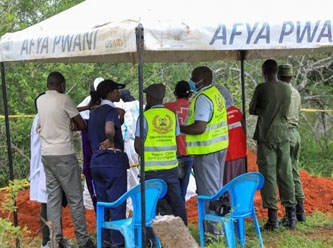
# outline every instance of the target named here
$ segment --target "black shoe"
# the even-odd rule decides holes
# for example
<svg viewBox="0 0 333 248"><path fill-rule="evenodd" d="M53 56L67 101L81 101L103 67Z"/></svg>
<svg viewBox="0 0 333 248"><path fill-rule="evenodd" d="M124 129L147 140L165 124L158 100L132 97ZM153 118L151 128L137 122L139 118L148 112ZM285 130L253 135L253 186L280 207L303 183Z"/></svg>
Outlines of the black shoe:
<svg viewBox="0 0 333 248"><path fill-rule="evenodd" d="M277 210L275 209L268 208L268 219L266 223L261 227L259 228L263 231L273 231L278 229L279 227L279 223L277 214Z"/></svg>
<svg viewBox="0 0 333 248"><path fill-rule="evenodd" d="M296 213L297 221L301 222L305 222L306 221L306 217L304 212L302 213Z"/></svg>
<svg viewBox="0 0 333 248"><path fill-rule="evenodd" d="M261 227L259 228L263 231L274 231L278 229L279 229L279 222L277 221L273 221L269 220Z"/></svg>
<svg viewBox="0 0 333 248"><path fill-rule="evenodd" d="M63 238L62 237L58 243L59 247L60 248L70 248L74 247L72 243L67 239Z"/></svg>
<svg viewBox="0 0 333 248"><path fill-rule="evenodd" d="M86 243L87 244L85 244L81 246L78 247L80 248L96 248L96 246L92 241L90 238Z"/></svg>
<svg viewBox="0 0 333 248"><path fill-rule="evenodd" d="M217 215L221 216L225 216L230 213L231 210L229 198L227 196L223 196L218 199L219 200L211 201L209 205L209 210L214 211Z"/></svg>
<svg viewBox="0 0 333 248"><path fill-rule="evenodd" d="M296 226L297 222L295 217L295 219L285 218L287 219L283 220L284 221L280 223L286 228L290 230L295 230L296 228Z"/></svg>
<svg viewBox="0 0 333 248"><path fill-rule="evenodd" d="M293 205L293 207L286 207L286 211L285 218L282 223L283 226L290 230L295 230L296 228L297 221L296 214L296 209Z"/></svg>
<svg viewBox="0 0 333 248"><path fill-rule="evenodd" d="M307 219L306 218L304 210L304 201L303 199L299 199L297 200L296 209L296 215L297 221L302 222L303 222Z"/></svg>
<svg viewBox="0 0 333 248"><path fill-rule="evenodd" d="M285 226L287 224L288 220L288 219L287 215L284 215L280 221L280 223L278 224Z"/></svg>

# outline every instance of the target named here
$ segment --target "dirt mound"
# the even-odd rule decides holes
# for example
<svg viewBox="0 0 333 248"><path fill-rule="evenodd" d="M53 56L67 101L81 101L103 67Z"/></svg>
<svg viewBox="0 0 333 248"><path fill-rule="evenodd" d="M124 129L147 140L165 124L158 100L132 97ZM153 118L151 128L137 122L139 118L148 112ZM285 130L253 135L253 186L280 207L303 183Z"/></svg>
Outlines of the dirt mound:
<svg viewBox="0 0 333 248"><path fill-rule="evenodd" d="M301 180L303 184L303 189L305 194L305 198L304 205L306 214L310 214L316 211L319 211L325 213L333 213L333 179L320 177L312 176L305 170L300 170ZM190 223L197 223L197 211L196 207L197 201L196 197L192 197L187 203L188 217ZM258 190L255 197L255 205L257 216L259 219L263 220L267 218L267 210L262 208L262 203L260 193ZM256 153L252 151L249 151L248 156L248 171L259 171L256 163ZM280 202L278 202L279 209L278 213L281 218L284 214L284 210L281 206Z"/></svg>
<svg viewBox="0 0 333 248"><path fill-rule="evenodd" d="M323 178L309 175L308 171L302 170L300 172L306 199L305 200L305 210L307 214L310 214L317 210L326 213L333 213L333 180L328 178ZM30 231L30 237L40 237L39 229L40 227L39 221L40 205L37 203L29 200L29 189L19 192L17 200L18 211L18 221L20 226L27 226ZM63 209L63 231L65 236L71 239L74 239L74 230L69 208L67 207ZM188 222L196 224L197 222L197 205L196 198L195 196L187 201L186 205L188 217ZM266 219L266 211L262 207L261 197L259 192L256 192L255 203L258 219ZM95 230L95 214L93 210L86 210L87 224L89 232L94 234ZM256 155L253 151L249 151L248 158L248 171L257 171L256 159ZM9 213L0 212L0 217L7 217ZM283 209L280 207L279 216L283 216ZM3 197L4 191L0 192L0 199L4 199Z"/></svg>

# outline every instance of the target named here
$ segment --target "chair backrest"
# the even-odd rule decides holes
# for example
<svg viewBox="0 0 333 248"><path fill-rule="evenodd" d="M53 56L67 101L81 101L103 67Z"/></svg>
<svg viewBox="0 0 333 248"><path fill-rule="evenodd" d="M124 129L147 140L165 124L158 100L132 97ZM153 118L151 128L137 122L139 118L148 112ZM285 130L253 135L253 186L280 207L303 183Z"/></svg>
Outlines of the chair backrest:
<svg viewBox="0 0 333 248"><path fill-rule="evenodd" d="M158 179L153 179L145 181L145 207L146 225L150 225L151 220L155 218L156 212L157 203L159 199L165 196L167 189L167 185L165 181ZM130 196L132 200L133 208L133 217L134 225L141 225L142 208L141 207L141 184L134 186L131 190Z"/></svg>
<svg viewBox="0 0 333 248"><path fill-rule="evenodd" d="M254 207L254 196L257 190L261 189L264 183L264 178L262 174L257 172L248 172L250 173L245 173L233 179L227 184L224 187L229 193L231 200L231 212L234 217L240 216L239 217L248 215L253 213Z"/></svg>

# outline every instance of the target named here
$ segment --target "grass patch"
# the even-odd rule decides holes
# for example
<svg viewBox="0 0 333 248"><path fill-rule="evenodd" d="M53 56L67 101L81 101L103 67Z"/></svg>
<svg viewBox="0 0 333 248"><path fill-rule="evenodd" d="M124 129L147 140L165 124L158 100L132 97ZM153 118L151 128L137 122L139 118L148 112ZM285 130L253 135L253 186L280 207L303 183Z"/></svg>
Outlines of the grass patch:
<svg viewBox="0 0 333 248"><path fill-rule="evenodd" d="M333 216L329 216L319 212L314 212L313 214L308 216L305 223L298 223L295 231L291 231L283 227L278 230L273 232L263 231L262 234L263 241L266 248L319 248L333 247ZM246 222L246 248L255 248L259 247L259 242L255 233L252 222ZM224 239L220 241L206 246L208 248L220 248L227 247ZM198 229L195 225L190 225L189 228L193 236L199 244L199 238Z"/></svg>

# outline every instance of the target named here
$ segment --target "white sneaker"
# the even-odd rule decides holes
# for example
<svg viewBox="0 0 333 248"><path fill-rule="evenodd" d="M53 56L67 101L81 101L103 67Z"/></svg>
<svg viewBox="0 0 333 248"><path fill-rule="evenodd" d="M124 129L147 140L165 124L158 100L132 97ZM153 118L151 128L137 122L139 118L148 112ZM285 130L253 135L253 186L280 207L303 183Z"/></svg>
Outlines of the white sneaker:
<svg viewBox="0 0 333 248"><path fill-rule="evenodd" d="M44 246L42 243L41 248L50 248L50 242L48 241Z"/></svg>

